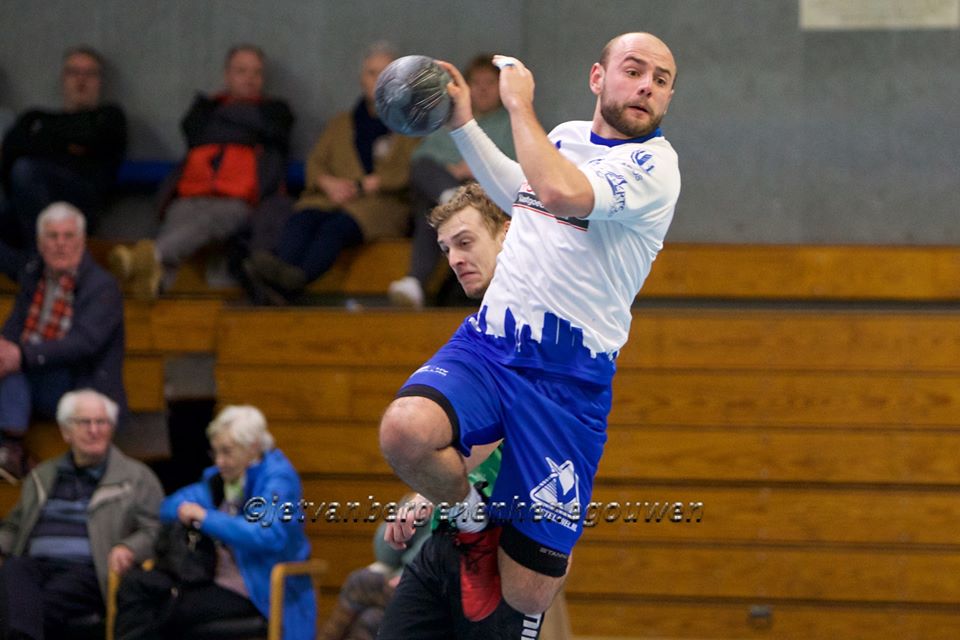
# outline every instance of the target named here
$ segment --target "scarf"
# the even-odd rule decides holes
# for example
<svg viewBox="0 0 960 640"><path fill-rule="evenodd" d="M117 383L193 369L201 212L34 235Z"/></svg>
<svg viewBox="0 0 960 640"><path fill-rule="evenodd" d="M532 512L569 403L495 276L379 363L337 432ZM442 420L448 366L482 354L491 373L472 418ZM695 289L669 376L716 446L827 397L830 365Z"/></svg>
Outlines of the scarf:
<svg viewBox="0 0 960 640"><path fill-rule="evenodd" d="M71 328L73 311L74 291L76 279L73 274L66 273L59 276L48 298L47 283L53 281L53 277L45 275L39 281L30 306L21 336L21 343L36 343L62 339Z"/></svg>

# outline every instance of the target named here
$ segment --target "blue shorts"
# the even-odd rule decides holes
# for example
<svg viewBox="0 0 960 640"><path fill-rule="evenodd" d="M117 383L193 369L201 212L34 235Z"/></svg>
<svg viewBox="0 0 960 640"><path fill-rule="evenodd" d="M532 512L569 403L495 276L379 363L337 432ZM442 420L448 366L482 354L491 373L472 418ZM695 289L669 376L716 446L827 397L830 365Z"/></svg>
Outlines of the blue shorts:
<svg viewBox="0 0 960 640"><path fill-rule="evenodd" d="M551 551L567 556L582 533L582 514L591 498L593 481L606 439L606 421L611 405L611 387L536 370L505 366L482 347L483 336L473 337L462 329L426 363L409 377L398 396L423 396L435 400L446 410L453 427L453 444L466 456L473 446L504 439L502 464L489 505L490 519L504 524L502 546L515 560L534 569L539 569L510 552L507 543L509 529Z"/></svg>

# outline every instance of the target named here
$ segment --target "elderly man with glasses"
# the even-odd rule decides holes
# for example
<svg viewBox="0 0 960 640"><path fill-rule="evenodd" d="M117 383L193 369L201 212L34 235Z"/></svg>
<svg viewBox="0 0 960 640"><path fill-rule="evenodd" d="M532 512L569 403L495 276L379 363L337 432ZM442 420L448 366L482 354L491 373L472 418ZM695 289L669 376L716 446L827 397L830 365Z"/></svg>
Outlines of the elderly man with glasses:
<svg viewBox="0 0 960 640"><path fill-rule="evenodd" d="M71 621L91 615L104 615L108 570L121 574L151 556L159 531L159 507L164 493L158 479L146 465L123 454L111 443L118 412L116 403L96 391L87 389L65 393L57 407L57 422L70 451L35 468L23 484L19 501L0 526L0 638L72 638Z"/></svg>

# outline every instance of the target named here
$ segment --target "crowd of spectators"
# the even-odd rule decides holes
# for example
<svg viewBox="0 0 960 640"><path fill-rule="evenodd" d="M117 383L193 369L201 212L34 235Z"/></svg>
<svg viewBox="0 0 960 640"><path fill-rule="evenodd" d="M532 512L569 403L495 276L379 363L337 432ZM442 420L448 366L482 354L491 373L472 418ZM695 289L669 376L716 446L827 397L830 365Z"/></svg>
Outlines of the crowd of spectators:
<svg viewBox="0 0 960 640"><path fill-rule="evenodd" d="M105 626L109 572L120 576L116 638L166 638L219 618L269 618L270 570L278 563L308 559L311 550L301 522L262 528L245 522L241 507L253 495L297 503L303 495L298 472L275 445L262 412L251 406L227 406L207 428L213 463L199 481L166 496L154 472L113 445L114 435L130 418L122 372L125 349L123 291L151 300L170 288L181 264L202 250L226 251L233 274L255 304L291 304L348 249L376 239L414 235L409 276L390 290L392 302L419 307L426 303L426 282L442 255L427 214L473 178L443 129L422 140L393 133L379 120L373 98L377 76L398 54L382 42L365 50L359 73L360 96L353 106L329 120L306 160L306 182L296 200L286 184L294 113L286 101L265 92L265 53L257 46L242 43L226 52L222 88L196 96L180 123L187 151L160 189L161 221L157 235L113 248L102 267L88 250L88 240L111 203L127 144L126 118L121 106L102 101L105 61L96 50L82 45L65 51L61 71L62 104L56 109L30 109L18 115L0 107L0 272L16 283L18 292L0 333L0 478L21 488L18 502L0 525L0 633L9 638L77 638L83 625ZM509 123L499 102L498 69L482 54L468 66L475 111L490 136L512 154ZM301 576L288 582L283 617L284 638L314 638L318 615L310 578ZM68 452L37 464L24 444L26 432L38 419L55 420ZM202 577L177 575L170 560L185 543L193 554L207 548ZM395 562L390 576L376 564L356 574L376 577L380 594L389 596L397 582ZM375 633L374 615L362 618L368 633ZM343 622L347 618L327 621L326 633Z"/></svg>

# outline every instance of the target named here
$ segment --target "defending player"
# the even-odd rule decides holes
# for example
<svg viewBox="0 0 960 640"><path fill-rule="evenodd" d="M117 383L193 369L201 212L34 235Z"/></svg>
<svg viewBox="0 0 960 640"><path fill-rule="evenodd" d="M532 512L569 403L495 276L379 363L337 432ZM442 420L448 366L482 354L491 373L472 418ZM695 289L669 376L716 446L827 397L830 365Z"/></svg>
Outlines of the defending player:
<svg viewBox="0 0 960 640"><path fill-rule="evenodd" d="M470 316L445 346L409 378L382 419L380 437L385 456L401 478L432 501L459 504L452 514L462 535L483 531L486 548L499 548L497 567L475 574L477 591L500 592L509 605L527 614L544 612L563 583L571 550L582 532L579 508L590 500L593 479L603 449L615 360L629 333L630 307L663 243L681 187L676 153L658 129L672 96L677 67L666 44L648 33L629 33L610 40L589 73L589 86L597 99L592 121L564 123L546 135L533 109L533 76L520 61L499 57L501 98L510 115L518 163L499 152L471 118L468 87L454 66L442 63L455 79L448 89L456 102L450 132L471 169L493 201L512 212L512 222L494 277L477 314ZM501 471L490 502L498 527L472 516L483 499L467 481L464 457L473 447L505 438ZM496 609L496 599L477 598L478 607L464 612L471 619L481 619Z"/></svg>

